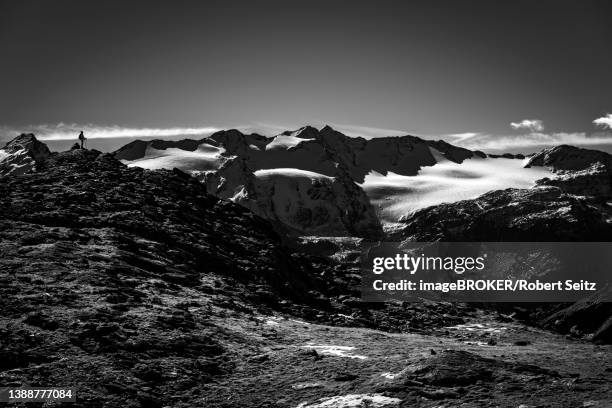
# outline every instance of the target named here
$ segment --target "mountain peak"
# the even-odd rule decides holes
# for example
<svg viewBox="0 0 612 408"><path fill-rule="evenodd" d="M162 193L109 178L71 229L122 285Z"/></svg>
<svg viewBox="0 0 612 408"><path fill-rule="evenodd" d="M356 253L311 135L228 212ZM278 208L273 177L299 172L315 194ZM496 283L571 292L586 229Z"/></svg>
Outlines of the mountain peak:
<svg viewBox="0 0 612 408"><path fill-rule="evenodd" d="M17 175L26 173L34 170L37 164L45 160L51 153L45 143L39 142L33 133L23 133L7 143L3 149L0 149L0 177L9 175Z"/></svg>
<svg viewBox="0 0 612 408"><path fill-rule="evenodd" d="M312 139L317 138L318 134L319 134L319 130L309 125L306 125L294 131L286 130L279 135L286 136L298 136L305 139Z"/></svg>
<svg viewBox="0 0 612 408"><path fill-rule="evenodd" d="M38 140L33 133L22 133L7 143L3 149L4 150L9 153L13 153L19 150L25 149L26 150L30 150L35 153L46 150L49 151L45 144L39 141Z"/></svg>

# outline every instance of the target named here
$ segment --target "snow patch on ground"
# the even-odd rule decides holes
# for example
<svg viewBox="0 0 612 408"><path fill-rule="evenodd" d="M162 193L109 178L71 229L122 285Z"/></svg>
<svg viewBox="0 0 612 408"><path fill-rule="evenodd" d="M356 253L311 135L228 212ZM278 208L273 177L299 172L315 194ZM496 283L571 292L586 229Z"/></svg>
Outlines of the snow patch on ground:
<svg viewBox="0 0 612 408"><path fill-rule="evenodd" d="M301 320L293 319L285 317L277 316L271 316L267 317L261 316L256 318L261 321L265 323L264 324L273 326L277 326L281 325L281 322L290 322L294 324L304 325L308 325L312 324Z"/></svg>
<svg viewBox="0 0 612 408"><path fill-rule="evenodd" d="M200 171L217 170L226 159L220 155L225 152L224 148L201 143L195 151L190 151L177 148L170 148L159 150L151 147L147 147L144 157L133 161L121 160L130 167L139 167L152 170L159 169L167 169L178 168L185 171Z"/></svg>
<svg viewBox="0 0 612 408"><path fill-rule="evenodd" d="M478 342L469 342L469 341L464 344L469 345L475 345L481 347L489 347L495 344L491 344L484 342L476 341Z"/></svg>
<svg viewBox="0 0 612 408"><path fill-rule="evenodd" d="M397 406L402 401L398 398L386 397L380 394L350 394L342 396L337 396L319 399L316 403L305 402L300 404L295 408L356 408L363 407L376 408L392 406Z"/></svg>
<svg viewBox="0 0 612 408"><path fill-rule="evenodd" d="M500 158L473 158L465 160L460 164L447 160L434 149L430 149L438 162L434 166L422 168L416 176L405 176L389 172L385 175L372 171L367 175L361 186L378 212L380 217L385 224L392 224L398 221L400 217L411 214L420 209L439 204L475 198L489 191L510 188L528 188L533 186L536 180L549 176L552 172L542 167L523 168L523 160Z"/></svg>
<svg viewBox="0 0 612 408"><path fill-rule="evenodd" d="M392 380L397 378L404 373L402 372L404 371L397 373L385 372L380 374L380 376L386 379Z"/></svg>
<svg viewBox="0 0 612 408"><path fill-rule="evenodd" d="M446 327L447 329L452 330L466 331L470 332L489 333L494 333L498 334L507 329L507 327L500 327L485 325L477 323L469 323L465 324L462 324L454 326Z"/></svg>
<svg viewBox="0 0 612 408"><path fill-rule="evenodd" d="M0 149L0 162L7 158L9 155L9 153L2 149Z"/></svg>
<svg viewBox="0 0 612 408"><path fill-rule="evenodd" d="M312 349L316 350L318 354L328 355L347 358L364 360L367 359L367 356L350 353L357 348L350 346L324 345L318 345L309 343L301 348Z"/></svg>

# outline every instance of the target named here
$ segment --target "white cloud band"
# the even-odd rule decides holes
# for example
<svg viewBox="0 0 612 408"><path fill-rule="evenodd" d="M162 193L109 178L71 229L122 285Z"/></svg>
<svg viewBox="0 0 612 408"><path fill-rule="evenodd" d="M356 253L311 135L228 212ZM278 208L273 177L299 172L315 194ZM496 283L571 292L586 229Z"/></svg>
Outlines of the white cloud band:
<svg viewBox="0 0 612 408"><path fill-rule="evenodd" d="M85 136L89 139L116 138L127 138L131 137L135 138L152 137L205 137L219 130L218 128L212 127L184 127L162 128L135 128L115 126L102 126L90 125L68 124L61 123L56 125L42 125L26 126L18 130L13 128L1 128L2 132L11 138L20 133L34 133L39 140L65 140L76 139L80 131L84 132Z"/></svg>

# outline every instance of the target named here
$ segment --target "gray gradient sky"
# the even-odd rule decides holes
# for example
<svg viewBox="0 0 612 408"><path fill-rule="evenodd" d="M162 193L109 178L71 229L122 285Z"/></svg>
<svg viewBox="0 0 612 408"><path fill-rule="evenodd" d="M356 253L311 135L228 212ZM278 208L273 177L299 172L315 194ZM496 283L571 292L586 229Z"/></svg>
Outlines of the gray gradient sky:
<svg viewBox="0 0 612 408"><path fill-rule="evenodd" d="M0 124L5 129L27 129L33 125L70 123L133 128L214 127L295 127L305 124L335 124L406 131L418 135L441 135L476 132L489 136L539 132L583 133L586 138L597 129L593 121L612 111L612 23L612 2L604 0L420 1L164 1L0 1ZM524 119L542 120L545 129L510 128L510 122L520 123Z"/></svg>

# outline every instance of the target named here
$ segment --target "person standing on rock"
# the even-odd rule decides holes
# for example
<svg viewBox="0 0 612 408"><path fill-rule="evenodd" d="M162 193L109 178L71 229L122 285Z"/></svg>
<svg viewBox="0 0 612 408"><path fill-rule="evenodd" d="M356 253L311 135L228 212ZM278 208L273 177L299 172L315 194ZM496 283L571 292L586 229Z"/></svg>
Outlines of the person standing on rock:
<svg viewBox="0 0 612 408"><path fill-rule="evenodd" d="M80 131L80 133L78 137L79 141L80 141L80 145L81 149L84 149L84 142L86 139L83 132L84 131Z"/></svg>

